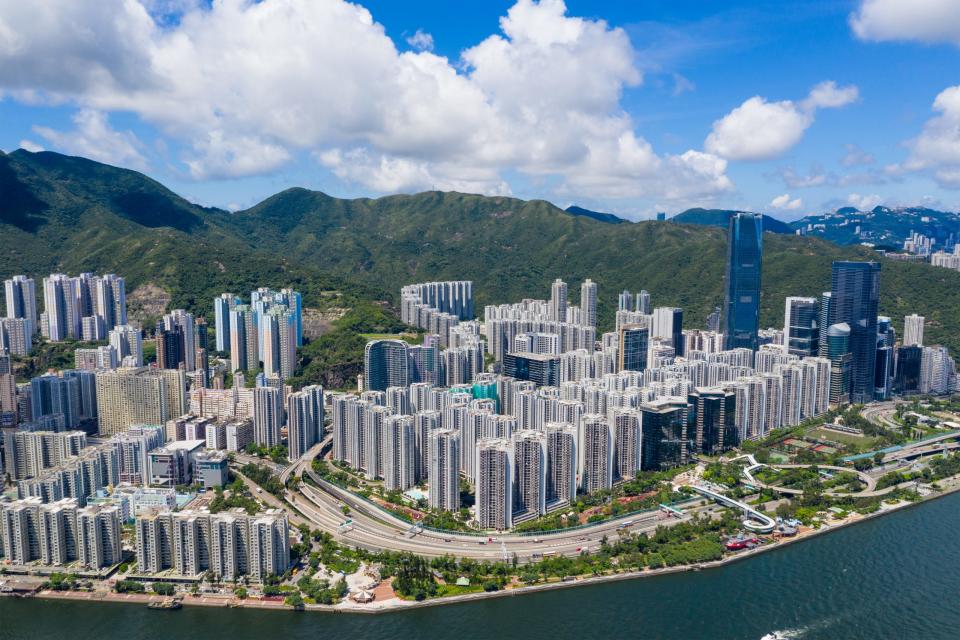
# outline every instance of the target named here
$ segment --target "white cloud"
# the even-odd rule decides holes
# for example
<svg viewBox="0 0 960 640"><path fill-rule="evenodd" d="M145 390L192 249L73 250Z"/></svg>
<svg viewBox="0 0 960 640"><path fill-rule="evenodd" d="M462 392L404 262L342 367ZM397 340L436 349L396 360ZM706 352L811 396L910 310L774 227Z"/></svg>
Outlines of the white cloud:
<svg viewBox="0 0 960 640"><path fill-rule="evenodd" d="M415 49L420 50L432 51L434 47L434 40L431 34L418 29L413 35L406 38L406 42Z"/></svg>
<svg viewBox="0 0 960 640"><path fill-rule="evenodd" d="M69 154L82 156L103 162L131 167L142 170L147 168L147 163L140 151L142 145L131 131L117 131L110 127L106 113L85 108L73 116L75 128L69 131L60 131L46 127L36 126L32 129L55 148Z"/></svg>
<svg viewBox="0 0 960 640"><path fill-rule="evenodd" d="M800 198L791 199L790 194L783 194L776 197L770 202L769 207L776 209L790 211L800 209L803 205L802 199Z"/></svg>
<svg viewBox="0 0 960 640"><path fill-rule="evenodd" d="M881 204L883 200L878 194L864 195L853 193L847 197L847 203L859 210L864 211L870 210Z"/></svg>
<svg viewBox="0 0 960 640"><path fill-rule="evenodd" d="M914 40L931 43L936 42L949 42L960 45L960 13L956 0L862 0L858 10L851 14L849 21L854 32L860 39L876 41L905 40Z"/></svg>
<svg viewBox="0 0 960 640"><path fill-rule="evenodd" d="M873 155L865 151L855 144L845 144L846 153L840 161L843 166L848 167L873 164L875 160Z"/></svg>
<svg viewBox="0 0 960 640"><path fill-rule="evenodd" d="M960 85L944 89L936 98L933 104L933 110L940 113L928 120L919 136L907 143L911 151L909 158L901 165L893 165L886 168L887 174L896 175L912 171L925 171L930 173L941 186L949 188L960 188Z"/></svg>
<svg viewBox="0 0 960 640"><path fill-rule="evenodd" d="M825 185L832 181L831 177L818 167L814 168L809 175L802 175L798 173L791 167L787 167L780 170L780 174L786 186L793 189L816 187Z"/></svg>
<svg viewBox="0 0 960 640"><path fill-rule="evenodd" d="M341 178L386 191L438 186L504 193L507 174L520 173L575 194L641 193L662 199L705 197L732 189L723 159L697 150L678 155L657 155L621 107L622 92L643 82L627 33L602 21L568 16L562 0L519 0L500 21L500 33L489 36L452 61L426 50L400 51L366 8L340 0L218 0L212 4L187 0L150 0L148 8L134 0L101 0L97 2L0 0L0 92L22 100L75 103L86 110L132 112L186 149L182 159L192 176L201 179L271 173L302 151L308 152ZM181 5L187 10L176 18L158 19Z"/></svg>
<svg viewBox="0 0 960 640"><path fill-rule="evenodd" d="M45 151L44 147L28 139L24 139L20 141L18 147L30 152L40 152Z"/></svg>
<svg viewBox="0 0 960 640"><path fill-rule="evenodd" d="M714 123L711 132L705 140L705 151L733 160L756 161L778 157L797 144L814 121L817 109L842 107L858 99L859 94L856 86L838 87L832 80L816 85L804 100L798 103L790 100L771 102L760 96L754 96Z"/></svg>

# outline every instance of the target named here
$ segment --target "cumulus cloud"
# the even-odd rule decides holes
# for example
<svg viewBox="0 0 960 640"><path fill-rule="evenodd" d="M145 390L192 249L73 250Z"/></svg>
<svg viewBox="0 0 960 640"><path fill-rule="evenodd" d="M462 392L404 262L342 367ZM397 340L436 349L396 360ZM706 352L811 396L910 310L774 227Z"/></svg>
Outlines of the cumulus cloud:
<svg viewBox="0 0 960 640"><path fill-rule="evenodd" d="M63 131L37 126L33 128L35 132L56 148L68 154L83 156L106 163L117 164L142 170L147 168L147 163L140 150L143 145L131 131L117 131L112 128L105 113L89 109L85 109L78 112L73 118L75 129L67 131Z"/></svg>
<svg viewBox="0 0 960 640"><path fill-rule="evenodd" d="M621 107L622 92L643 82L627 33L600 20L569 16L562 0L518 0L500 20L500 30L451 60L431 53L426 33L411 36L413 50L401 52L365 7L340 0L218 0L214 3L152 0L147 7L135 0L101 0L97 2L0 0L0 92L21 100L71 102L93 112L132 112L184 147L182 161L197 179L269 174L301 152L308 152L337 176L382 191L400 191L435 186L504 194L509 189L504 175L519 172L577 195L642 194L664 199L705 197L732 189L724 159L695 149L679 155L656 154ZM176 20L163 21L171 6L187 8Z"/></svg>
<svg viewBox="0 0 960 640"><path fill-rule="evenodd" d="M413 35L406 38L406 42L414 49L432 51L434 47L434 40L431 34L418 29Z"/></svg>
<svg viewBox="0 0 960 640"><path fill-rule="evenodd" d="M783 194L776 197L770 202L769 206L774 209L789 211L800 209L803 205L802 199L800 198L791 199L790 194Z"/></svg>
<svg viewBox="0 0 960 640"><path fill-rule="evenodd" d="M882 203L883 199L878 194L863 195L856 193L851 193L847 199L847 203L859 210L864 211L871 210Z"/></svg>
<svg viewBox="0 0 960 640"><path fill-rule="evenodd" d="M905 164L886 167L887 173L896 175L912 171L925 171L930 173L941 186L949 188L960 188L960 85L944 89L936 98L933 104L933 110L939 114L928 120L919 136L907 143L911 153Z"/></svg>
<svg viewBox="0 0 960 640"><path fill-rule="evenodd" d="M853 31L860 39L873 41L912 40L931 43L936 42L948 42L960 45L960 11L955 0L862 0L858 9L850 15L849 22Z"/></svg>
<svg viewBox="0 0 960 640"><path fill-rule="evenodd" d="M756 161L778 157L797 144L802 138L804 133L813 123L817 109L842 107L857 100L860 95L856 86L838 87L834 81L826 81L815 86L804 100L797 102L786 100L773 103L760 96L751 97L724 117L714 122L711 132L705 140L705 151L733 160Z"/></svg>

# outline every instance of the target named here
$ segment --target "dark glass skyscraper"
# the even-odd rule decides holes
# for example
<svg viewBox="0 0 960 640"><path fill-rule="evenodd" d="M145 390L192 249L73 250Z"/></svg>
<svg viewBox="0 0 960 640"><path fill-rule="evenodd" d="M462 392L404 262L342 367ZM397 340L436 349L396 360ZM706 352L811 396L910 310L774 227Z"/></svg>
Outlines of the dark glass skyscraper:
<svg viewBox="0 0 960 640"><path fill-rule="evenodd" d="M876 262L854 262L838 261L833 263L830 312L830 324L845 323L851 328L849 345L851 356L850 397L852 403L865 403L874 399L874 387L877 343L877 320L880 278L880 264Z"/></svg>
<svg viewBox="0 0 960 640"><path fill-rule="evenodd" d="M759 310L762 257L762 217L756 214L739 212L730 218L728 230L728 244L726 274L726 290L723 317L723 327L727 349L746 348L754 350L758 349Z"/></svg>

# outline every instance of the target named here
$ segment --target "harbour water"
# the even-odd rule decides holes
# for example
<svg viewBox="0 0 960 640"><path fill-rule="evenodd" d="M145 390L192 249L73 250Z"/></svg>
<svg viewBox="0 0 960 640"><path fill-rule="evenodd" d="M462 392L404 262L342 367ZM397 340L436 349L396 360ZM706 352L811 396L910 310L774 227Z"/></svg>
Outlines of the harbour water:
<svg viewBox="0 0 960 640"><path fill-rule="evenodd" d="M815 639L862 638L957 639L960 635L960 608L955 606L960 589L960 494L955 494L714 570L627 581L379 615L350 615L188 607L176 612L154 612L141 605L0 599L0 640L111 639L228 638L232 640L274 638L289 640L317 638L397 640L515 638L542 640L597 638L756 640L766 637Z"/></svg>

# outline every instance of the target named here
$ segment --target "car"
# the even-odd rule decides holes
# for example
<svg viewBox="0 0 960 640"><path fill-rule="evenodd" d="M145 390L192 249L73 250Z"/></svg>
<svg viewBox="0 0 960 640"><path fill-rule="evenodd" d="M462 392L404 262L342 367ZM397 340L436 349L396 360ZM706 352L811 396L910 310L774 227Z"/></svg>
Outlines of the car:
<svg viewBox="0 0 960 640"><path fill-rule="evenodd" d="M444 542L448 543L451 542L452 542L452 538L446 537L445 539L444 537Z"/></svg>
<svg viewBox="0 0 960 640"><path fill-rule="evenodd" d="M491 537L489 537L488 540L488 542L493 542L493 538Z"/></svg>
<svg viewBox="0 0 960 640"><path fill-rule="evenodd" d="M479 543L477 544L482 545L486 545L487 543L486 541L482 540L481 540L477 542Z"/></svg>
<svg viewBox="0 0 960 640"><path fill-rule="evenodd" d="M576 550L576 552L581 552L582 548L583 547L577 547Z"/></svg>

